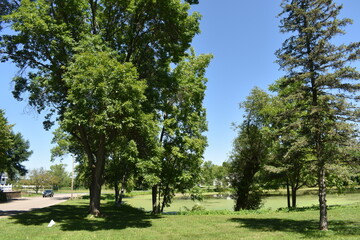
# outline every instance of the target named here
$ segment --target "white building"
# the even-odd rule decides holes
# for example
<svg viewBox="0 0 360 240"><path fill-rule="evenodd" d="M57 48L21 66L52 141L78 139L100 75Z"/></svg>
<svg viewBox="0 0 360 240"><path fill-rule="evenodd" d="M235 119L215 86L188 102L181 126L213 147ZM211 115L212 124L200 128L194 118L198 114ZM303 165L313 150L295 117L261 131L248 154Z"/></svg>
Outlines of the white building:
<svg viewBox="0 0 360 240"><path fill-rule="evenodd" d="M5 192L13 191L12 190L12 186L11 184L7 184L7 181L8 177L6 173L0 173L0 189Z"/></svg>

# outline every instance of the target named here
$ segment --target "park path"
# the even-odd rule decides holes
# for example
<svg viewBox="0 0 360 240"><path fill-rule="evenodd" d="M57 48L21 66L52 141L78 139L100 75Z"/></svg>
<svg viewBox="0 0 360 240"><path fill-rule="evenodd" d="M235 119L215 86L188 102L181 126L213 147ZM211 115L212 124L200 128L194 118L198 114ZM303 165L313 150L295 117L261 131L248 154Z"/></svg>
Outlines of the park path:
<svg viewBox="0 0 360 240"><path fill-rule="evenodd" d="M13 215L23 212L30 211L37 209L44 208L50 206L55 205L68 200L71 196L70 192L65 194L55 194L53 198L49 197L45 198L41 197L25 197L11 200L7 202L1 203L0 204L0 218L2 218ZM72 197L76 197L85 194L79 193L74 193Z"/></svg>

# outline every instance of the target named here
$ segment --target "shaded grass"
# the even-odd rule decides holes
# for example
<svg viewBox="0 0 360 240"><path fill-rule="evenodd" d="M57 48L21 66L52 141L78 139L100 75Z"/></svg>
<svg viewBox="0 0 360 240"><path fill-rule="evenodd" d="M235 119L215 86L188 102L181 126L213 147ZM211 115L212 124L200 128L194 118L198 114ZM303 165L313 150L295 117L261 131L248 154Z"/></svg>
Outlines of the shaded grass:
<svg viewBox="0 0 360 240"><path fill-rule="evenodd" d="M236 213L228 211L216 211L198 212L191 215L167 215L155 216L128 205L124 205L120 207L114 207L110 195L103 195L102 202L102 217L94 218L87 214L88 206L88 199L71 200L61 204L38 210L17 215L0 220L1 239L70 239L74 240L81 239L204 239L338 239L359 239L360 235L360 203L348 206L333 206L329 210L330 231L324 232L317 231L319 210L315 207L305 207L295 211L291 210L274 211L266 209L258 211L245 211ZM51 228L46 227L52 218L57 224Z"/></svg>
<svg viewBox="0 0 360 240"><path fill-rule="evenodd" d="M158 216L152 216L140 210L127 205L124 205L120 207L115 207L110 203L102 203L102 209L103 215L99 218L95 218L87 214L88 206L87 201L81 200L76 200L74 201L68 201L67 204L61 204L42 209L35 211L28 212L10 217L15 223L27 226L40 226L47 225L52 220L58 223L61 231L82 231L80 230L92 231L116 229L124 229L129 227L134 228L142 228L151 226L150 219L158 218Z"/></svg>

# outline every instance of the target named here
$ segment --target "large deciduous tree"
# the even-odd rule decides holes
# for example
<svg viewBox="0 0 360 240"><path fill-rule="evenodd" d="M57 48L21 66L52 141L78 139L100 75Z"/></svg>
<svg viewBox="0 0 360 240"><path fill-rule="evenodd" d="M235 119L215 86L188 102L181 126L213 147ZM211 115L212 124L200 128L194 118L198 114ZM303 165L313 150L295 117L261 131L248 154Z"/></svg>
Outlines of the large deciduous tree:
<svg viewBox="0 0 360 240"><path fill-rule="evenodd" d="M91 167L90 206L90 212L99 216L101 186L103 182L103 172L105 168L106 161L115 146L121 144L121 140L129 141L130 137L126 139L120 138L128 132L134 131L135 126L142 126L146 122L151 125L151 119L142 112L141 105L145 98L144 94L145 82L138 79L138 75L136 70L131 63L120 64L117 60L118 55L110 53L110 50L100 44L94 39L90 39L74 57L74 61L69 67L64 77L68 90L67 100L70 104L64 113L63 118L60 124L63 129L71 134L74 139L82 143L83 149Z"/></svg>
<svg viewBox="0 0 360 240"><path fill-rule="evenodd" d="M14 97L22 101L22 93L28 93L29 105L34 107L38 112L46 111L44 126L48 130L53 124L53 115L60 122L61 130L71 134L72 143L77 142L77 147L72 148L76 154L80 154L84 166L91 168L92 180L90 190L90 213L100 215L100 192L105 162L111 152L111 146L118 141L134 140L138 148L138 155L151 161L136 163L143 173L147 168L157 166L164 158L157 149L160 141L153 137L155 130L171 123L164 121L163 115L168 107L165 103L174 103L176 107L184 107L182 117L186 116L203 129L203 112L199 118L193 114L185 115L192 105L182 105L181 100L182 93L164 94L174 88L182 78L174 77L170 70L171 64L178 64L186 55L193 37L199 32L199 14L195 12L189 14L190 4L198 4L196 0L183 1L179 0L159 0L155 1L141 0L118 1L114 0L83 0L73 1L51 0L23 0L16 10L1 19L11 24L14 34L4 36L1 43L2 60L12 60L20 69L20 74L14 77ZM190 137L180 141L171 141L174 145L179 144L178 149L174 146L167 145L167 152L172 154L195 155L202 153L204 147L195 147L194 141ZM155 185L159 177L153 171L146 179ZM169 132L179 140L182 135L181 131ZM122 134L133 137L119 139L116 134ZM84 47L88 41L96 44L89 46L89 52ZM177 119L187 128L185 119ZM202 101L202 97L195 97L191 100ZM140 124L150 124L148 128ZM198 157L190 158L196 162Z"/></svg>
<svg viewBox="0 0 360 240"><path fill-rule="evenodd" d="M343 158L342 148L349 147L351 136L355 131L350 121L360 119L356 113L356 107L351 100L358 98L357 92L360 87L356 82L360 77L359 73L349 64L359 58L359 42L336 46L332 40L338 35L344 34L343 28L351 23L351 19L339 19L338 16L342 7L337 5L331 0L284 0L281 5L283 10L281 14L282 18L280 27L281 31L291 36L283 43L282 49L277 51L278 62L282 70L286 72L286 80L282 82L282 89L292 87L291 95L302 103L297 106L298 111L304 113L302 117L302 134L305 136L316 164L318 178L320 215L320 230L328 230L326 194L326 175L329 165Z"/></svg>

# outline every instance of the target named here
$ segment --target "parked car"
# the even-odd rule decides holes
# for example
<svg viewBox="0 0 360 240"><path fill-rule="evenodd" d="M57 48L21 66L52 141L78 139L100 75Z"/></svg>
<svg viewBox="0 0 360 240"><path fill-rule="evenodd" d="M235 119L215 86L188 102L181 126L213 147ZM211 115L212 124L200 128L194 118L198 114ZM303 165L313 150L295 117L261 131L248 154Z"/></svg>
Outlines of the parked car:
<svg viewBox="0 0 360 240"><path fill-rule="evenodd" d="M45 190L43 193L43 197L53 197L54 195L54 194L53 190Z"/></svg>

